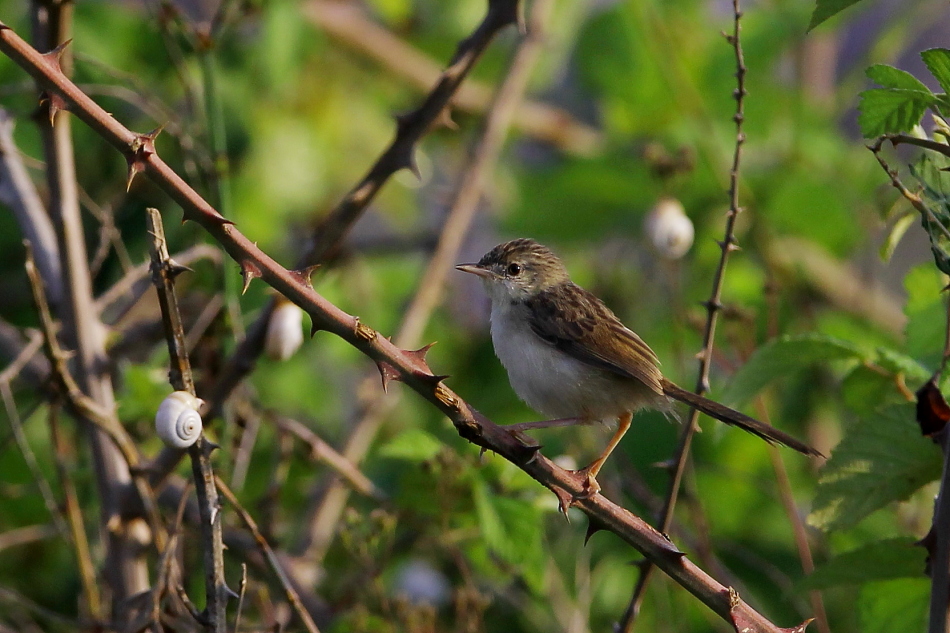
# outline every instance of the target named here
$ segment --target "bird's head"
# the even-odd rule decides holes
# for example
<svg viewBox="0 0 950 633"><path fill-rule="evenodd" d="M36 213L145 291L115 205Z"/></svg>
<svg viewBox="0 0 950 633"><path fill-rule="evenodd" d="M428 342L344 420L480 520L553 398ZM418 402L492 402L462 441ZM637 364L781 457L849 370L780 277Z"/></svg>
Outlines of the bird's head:
<svg viewBox="0 0 950 633"><path fill-rule="evenodd" d="M531 239L523 238L500 244L487 253L476 264L461 264L455 267L459 270L477 275L482 279L493 302L498 300L521 301L529 299L550 288L569 281L569 275L560 259L548 248Z"/></svg>

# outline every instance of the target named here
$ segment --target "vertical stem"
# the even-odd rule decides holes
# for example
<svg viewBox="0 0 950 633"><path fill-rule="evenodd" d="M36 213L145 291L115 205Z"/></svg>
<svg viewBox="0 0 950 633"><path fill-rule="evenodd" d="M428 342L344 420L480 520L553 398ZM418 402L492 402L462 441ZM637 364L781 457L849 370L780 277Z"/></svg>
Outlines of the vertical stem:
<svg viewBox="0 0 950 633"><path fill-rule="evenodd" d="M224 577L222 526L219 498L209 457L215 446L202 436L189 449L199 508L206 587L206 615L209 629L217 633L226 633L226 605L230 593ZM157 290L170 358L170 381L174 389L186 391L195 396L195 387L185 343L185 338L174 286L174 276L183 270L172 262L169 255L160 212L150 207L147 211L147 226L151 238L150 245L152 278Z"/></svg>
<svg viewBox="0 0 950 633"><path fill-rule="evenodd" d="M71 132L71 115L60 110L51 117L41 117L39 125L43 140L50 197L50 216L56 230L63 275L63 300L58 309L67 346L76 351L75 364L76 378L80 389L106 411L114 411L115 401L105 353L105 330L95 310L79 204ZM104 574L113 599L112 610L118 621L123 622L122 604L125 599L148 589L149 583L144 551L127 533L127 524L122 518L122 501L132 482L128 467L120 452L100 430L86 423L101 502L101 533L106 536L106 555ZM33 3L35 39L39 47L50 50L69 39L72 6L70 2ZM71 64L67 49L59 59L63 70L68 74Z"/></svg>
<svg viewBox="0 0 950 633"><path fill-rule="evenodd" d="M720 242L721 252L720 260L715 273L710 298L705 303L707 315L702 348L699 358L699 369L695 393L702 395L709 390L709 375L712 359L718 315L722 308L721 297L726 267L730 253L737 249L734 233L737 217L742 210L739 204L739 183L742 148L746 138L743 129L746 68L740 38L742 13L739 0L733 0L734 17L732 34L726 36L728 43L734 48L737 87L733 94L736 101L736 109L733 118L736 128L736 133L728 196L730 205L727 215L724 239ZM677 449L667 498L662 512L659 530L664 533L669 530L682 481L689 461L689 453L692 440L697 428L699 413L696 409L691 409L689 419L683 429ZM631 631L641 605L645 590L654 569L653 565L646 563L642 568L630 602L620 622L619 630L625 633Z"/></svg>

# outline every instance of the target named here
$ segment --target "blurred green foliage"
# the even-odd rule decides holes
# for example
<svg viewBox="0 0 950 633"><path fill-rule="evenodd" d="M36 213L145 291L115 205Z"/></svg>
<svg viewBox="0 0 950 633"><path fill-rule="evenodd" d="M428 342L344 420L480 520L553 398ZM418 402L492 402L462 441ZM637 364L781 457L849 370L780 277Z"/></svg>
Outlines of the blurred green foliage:
<svg viewBox="0 0 950 633"><path fill-rule="evenodd" d="M812 617L807 588L822 588L832 631L920 630L929 588L918 551L899 554L928 530L940 454L916 429L907 395L940 366L947 313L940 293L947 280L929 257L925 233L912 225L882 265L876 253L906 209L858 135L905 131L946 98L895 67L914 32L923 0L870 31L857 23L857 8L807 34L811 4L779 2L748 7L742 33L748 72L737 252L727 268L712 380L713 392L812 442L832 459L822 468L791 452L781 451L797 512L813 517L808 536L819 571L805 579L767 446L755 438L705 420L672 539L691 556L783 627ZM734 54L719 32L731 28L732 14L722 3L694 0L557 1L545 55L531 85L531 98L556 104L602 132L602 147L591 157L566 152L515 131L485 193L483 208L458 259L470 261L503 239L527 235L552 245L579 282L599 295L655 349L669 378L687 386L694 380L704 312L720 252L735 131ZM636 553L610 533L597 533L585 547L583 515L559 516L554 496L496 455L481 455L424 401L408 393L396 403L360 469L388 494L388 504L353 496L311 587L334 611L333 631L453 630L460 631L608 630L625 609L636 578ZM418 103L419 91L307 20L306 2L240 2L211 50L223 112L235 222L244 233L286 266L300 256L311 228L366 171L393 135L393 115ZM127 127L141 132L166 124L157 151L201 192L214 199L215 181L194 31L201 24L184 12L172 18L156 5L80 2L74 16L75 80ZM389 183L356 227L339 262L314 276L319 293L388 336L396 331L426 262L481 115L455 112L460 131L434 130L419 147L423 181L402 172ZM338 448L361 413L357 404L365 375L377 389L374 364L337 339L321 332L288 362L261 361L249 382L255 404L300 419ZM477 284L453 274L427 331L430 366L473 405L500 425L535 417L513 394L488 339L487 302ZM291 551L305 539L307 514L329 473L265 422L258 433L239 495L260 519L275 547ZM207 238L143 177L125 194L125 161L90 130L73 122L79 184L91 200L110 211L135 262L147 259L143 207L162 208L173 253ZM608 496L651 521L668 479L655 465L671 457L679 427L656 413L642 413L600 478ZM371 18L443 64L484 14L484 0L373 0L365 4ZM0 549L0 588L12 588L44 606L75 618L79 583L74 558L62 538ZM166 391L166 354L157 338L115 367L119 413L147 456L158 451L149 418ZM0 426L0 534L51 520L6 424ZM715 616L671 581L655 578L639 618L639 631L709 631ZM642 237L643 218L663 195L679 198L696 227L695 247L681 262L661 261ZM7 212L0 219L0 317L18 326L36 326L24 275L20 232ZM16 139L43 191L40 138L31 120L38 99L26 73L4 58L0 63L1 104L18 118ZM35 387L17 384L17 403L44 474L58 492L44 404ZM544 454L583 464L597 455L608 435L595 428L538 431ZM67 457L93 542L97 543L95 488L82 434L64 422L76 451ZM906 329L896 328L821 283L844 274L852 292L882 295L906 316ZM421 561L450 588L445 602L431 608L400 597L415 590L403 570ZM507 31L492 45L472 76L493 85L502 78L517 37ZM182 276L183 292L207 301L238 268L200 265L195 276ZM218 421L209 430L222 444L214 465L230 481L242 429ZM232 343L227 322L218 322L198 377L207 379ZM811 269L785 238L801 239L828 255L835 269ZM27 4L0 0L0 20L28 36ZM248 324L270 296L256 281L239 303ZM121 262L112 252L94 282L98 294L123 277ZM932 201L946 208L939 171L916 168ZM0 596L0 622L10 625L25 609ZM945 90L945 50L924 58ZM686 168L664 174L662 157L687 156ZM87 243L96 250L99 225L87 214ZM856 109L866 66L874 83ZM228 579L237 579L239 555L229 558ZM198 553L189 551L185 565L198 574ZM888 156L896 167L909 161L904 153Z"/></svg>

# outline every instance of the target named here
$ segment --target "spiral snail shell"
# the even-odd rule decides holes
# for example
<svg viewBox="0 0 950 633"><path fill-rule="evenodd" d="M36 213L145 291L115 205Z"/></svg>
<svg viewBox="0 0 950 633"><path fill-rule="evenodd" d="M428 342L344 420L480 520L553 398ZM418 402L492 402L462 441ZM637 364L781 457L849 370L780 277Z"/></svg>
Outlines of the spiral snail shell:
<svg viewBox="0 0 950 633"><path fill-rule="evenodd" d="M159 407L155 417L155 424L156 432L166 445L177 448L188 448L196 442L202 431L202 422L198 409L204 402L186 391L175 391L164 399Z"/></svg>

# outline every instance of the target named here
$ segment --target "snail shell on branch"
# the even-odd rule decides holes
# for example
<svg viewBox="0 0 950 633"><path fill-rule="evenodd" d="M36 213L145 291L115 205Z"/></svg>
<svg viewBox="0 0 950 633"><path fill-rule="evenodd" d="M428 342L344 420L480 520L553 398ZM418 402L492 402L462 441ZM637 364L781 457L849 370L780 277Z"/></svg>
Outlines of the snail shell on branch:
<svg viewBox="0 0 950 633"><path fill-rule="evenodd" d="M673 198L661 198L645 218L644 228L645 234L656 251L663 257L670 260L675 260L683 257L692 245L694 237L694 228L681 202Z"/></svg>
<svg viewBox="0 0 950 633"><path fill-rule="evenodd" d="M155 424L156 432L166 445L177 448L188 448L196 442L202 431L202 422L198 409L204 402L186 391L175 391L164 399L160 405L155 417Z"/></svg>
<svg viewBox="0 0 950 633"><path fill-rule="evenodd" d="M291 357L303 343L303 331L302 327L303 311L296 305L281 297L278 301L270 318L267 328L264 349L269 357L278 361L284 361Z"/></svg>

